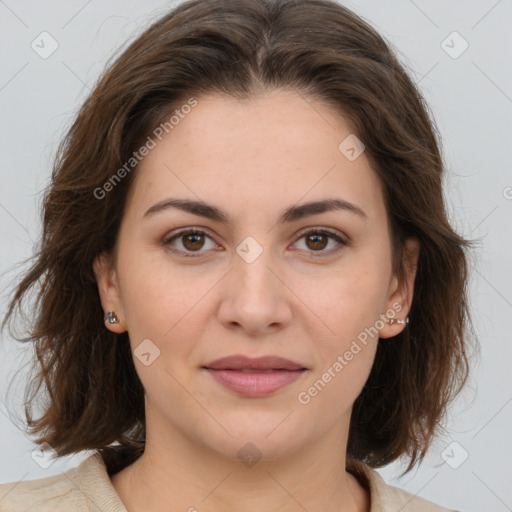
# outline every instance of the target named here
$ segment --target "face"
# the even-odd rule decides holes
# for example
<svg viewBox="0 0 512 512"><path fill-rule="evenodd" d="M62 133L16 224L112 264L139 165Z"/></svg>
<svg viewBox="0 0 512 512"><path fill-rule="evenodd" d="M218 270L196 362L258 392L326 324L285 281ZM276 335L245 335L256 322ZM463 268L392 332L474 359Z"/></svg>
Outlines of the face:
<svg viewBox="0 0 512 512"><path fill-rule="evenodd" d="M99 256L94 265L104 311L115 311L120 323L106 326L116 332L128 331L136 368L146 393L148 439L181 440L232 458L250 441L264 458L280 457L334 438L342 445L346 440L352 405L369 377L379 337L382 343L402 330L404 325L384 323L383 315L403 319L409 311L415 267L410 266L408 283L401 283L393 276L390 236L382 188L364 152L358 156L352 137L339 147L353 133L348 122L328 106L285 90L257 96L246 102L219 95L197 97L197 104L143 159L132 184L118 238L116 257ZM207 369L212 362L234 354L248 357L277 356L292 361L302 369L259 372ZM172 205L170 200L205 202L213 208ZM308 202L339 201L338 208L304 207ZM418 245L411 239L405 246L413 262L417 257Z"/></svg>

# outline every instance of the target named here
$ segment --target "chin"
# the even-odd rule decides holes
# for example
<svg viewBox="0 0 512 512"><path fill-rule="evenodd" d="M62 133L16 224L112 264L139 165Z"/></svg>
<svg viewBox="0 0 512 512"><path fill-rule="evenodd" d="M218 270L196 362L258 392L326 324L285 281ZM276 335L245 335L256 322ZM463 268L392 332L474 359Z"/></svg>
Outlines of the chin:
<svg viewBox="0 0 512 512"><path fill-rule="evenodd" d="M272 462L289 457L299 448L295 440L291 441L289 437L277 436L273 439L268 438L266 433L255 434L253 435L248 434L241 436L234 436L232 439L226 440L220 445L213 446L213 449L220 455L230 460L239 461L249 468L258 462Z"/></svg>
<svg viewBox="0 0 512 512"><path fill-rule="evenodd" d="M282 413L266 414L266 418L261 418L262 414L247 414L239 411L238 418L224 416L218 420L222 427L216 422L210 422L202 425L200 430L188 431L187 436L193 435L193 444L200 444L217 455L229 460L270 461L289 456L299 449L302 443L308 441L297 436L298 427L288 420L282 421L288 413ZM303 428L300 434L305 435Z"/></svg>

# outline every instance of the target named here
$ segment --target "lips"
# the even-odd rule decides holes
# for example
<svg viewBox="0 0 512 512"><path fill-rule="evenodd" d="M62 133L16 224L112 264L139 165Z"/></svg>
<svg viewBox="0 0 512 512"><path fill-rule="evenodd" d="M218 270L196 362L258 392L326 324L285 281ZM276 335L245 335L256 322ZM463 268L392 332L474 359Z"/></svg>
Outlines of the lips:
<svg viewBox="0 0 512 512"><path fill-rule="evenodd" d="M266 356L258 358L250 358L240 355L235 355L216 360L203 367L213 378L217 382L230 391L245 397L265 397L289 385L299 379L308 370L300 364L293 361L276 356Z"/></svg>
<svg viewBox="0 0 512 512"><path fill-rule="evenodd" d="M222 358L207 364L204 367L208 369L219 370L231 370L261 372L268 372L276 370L287 370L292 371L305 369L305 367L298 363L276 356L266 356L258 358L251 358L241 355L235 355Z"/></svg>

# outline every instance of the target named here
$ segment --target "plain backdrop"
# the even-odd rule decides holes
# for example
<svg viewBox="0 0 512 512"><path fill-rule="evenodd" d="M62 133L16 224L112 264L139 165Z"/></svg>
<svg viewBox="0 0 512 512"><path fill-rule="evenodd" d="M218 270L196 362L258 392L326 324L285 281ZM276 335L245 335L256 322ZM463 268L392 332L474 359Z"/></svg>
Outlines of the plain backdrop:
<svg viewBox="0 0 512 512"><path fill-rule="evenodd" d="M509 322L512 317L511 227L512 215L512 59L512 0L477 0L363 0L344 3L370 22L392 44L430 104L443 140L443 150L448 169L446 198L453 223L463 236L480 240L472 260L471 300L475 333L481 345L481 359L472 361L473 373L465 392L449 411L448 435L436 441L422 466L402 478L397 477L405 466L398 462L378 470L388 482L447 507L467 512L512 510L512 394L511 377L512 343ZM168 1L100 0L44 1L0 0L0 40L3 49L0 82L1 133L0 230L1 315L5 314L7 291L19 277L19 262L31 255L40 234L40 192L48 182L53 155L64 132L110 56L176 3ZM77 465L87 453L58 460L46 468L39 467L31 455L35 445L25 433L14 425L9 417L22 412L22 388L12 379L27 360L24 348L4 335L0 347L0 482L46 477Z"/></svg>

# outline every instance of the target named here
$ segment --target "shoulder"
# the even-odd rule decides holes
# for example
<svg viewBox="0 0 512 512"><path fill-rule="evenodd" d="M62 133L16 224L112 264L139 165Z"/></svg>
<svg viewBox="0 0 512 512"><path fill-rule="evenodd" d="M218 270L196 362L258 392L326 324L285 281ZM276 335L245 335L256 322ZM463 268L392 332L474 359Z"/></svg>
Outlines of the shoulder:
<svg viewBox="0 0 512 512"><path fill-rule="evenodd" d="M349 471L355 475L367 488L370 493L371 499L371 508L370 512L396 512L397 509L403 512L459 512L454 510L445 508L432 502L394 486L387 484L378 472L362 462L352 460L349 464Z"/></svg>
<svg viewBox="0 0 512 512"><path fill-rule="evenodd" d="M31 511L46 512L87 512L91 510L101 510L107 512L126 512L109 478L101 457L98 453L94 453L84 460L80 465L61 474L40 479L0 484L0 512L27 512Z"/></svg>

